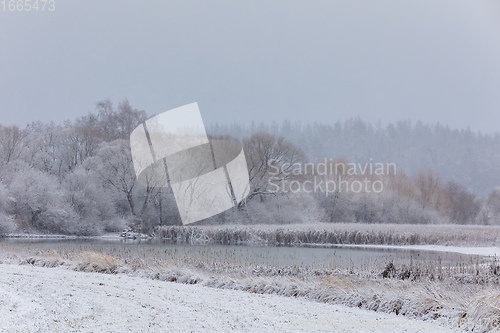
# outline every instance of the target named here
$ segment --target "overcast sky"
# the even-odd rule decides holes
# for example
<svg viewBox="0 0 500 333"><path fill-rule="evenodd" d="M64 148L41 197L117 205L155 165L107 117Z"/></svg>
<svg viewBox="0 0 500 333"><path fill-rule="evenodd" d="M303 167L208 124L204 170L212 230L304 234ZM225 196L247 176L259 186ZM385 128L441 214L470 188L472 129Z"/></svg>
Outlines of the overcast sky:
<svg viewBox="0 0 500 333"><path fill-rule="evenodd" d="M380 120L384 123L405 119L444 123L456 128L470 127L475 130L500 131L500 1L468 0L383 1L367 0L206 1L117 1L90 0L80 1L56 0L56 12L18 13L0 11L0 123L24 125L35 120L62 122L95 111L95 101L108 97L116 102L127 97L133 106L152 114L197 101L206 123L268 121L285 119L329 123L357 116L372 122Z"/></svg>

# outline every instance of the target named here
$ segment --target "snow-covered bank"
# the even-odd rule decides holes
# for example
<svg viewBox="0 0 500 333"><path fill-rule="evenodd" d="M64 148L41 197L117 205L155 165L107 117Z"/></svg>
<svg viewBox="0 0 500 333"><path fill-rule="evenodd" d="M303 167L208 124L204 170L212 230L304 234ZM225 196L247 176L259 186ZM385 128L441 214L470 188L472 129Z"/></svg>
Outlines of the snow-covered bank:
<svg viewBox="0 0 500 333"><path fill-rule="evenodd" d="M354 244L350 245L334 245L338 247L354 248L377 249L386 249L407 250L430 251L456 253L468 255L472 255L487 256L496 257L500 255L500 247L478 247L456 246L427 245L405 245L401 246L395 245L359 245Z"/></svg>
<svg viewBox="0 0 500 333"><path fill-rule="evenodd" d="M77 236L73 235L53 234L40 234L36 233L32 234L28 233L24 233L20 234L8 234L3 236L3 238L10 240L16 239L21 240L118 240L122 239L119 233L107 233L102 235L94 236Z"/></svg>
<svg viewBox="0 0 500 333"><path fill-rule="evenodd" d="M43 332L72 331L79 332L154 331L161 332L172 331L187 332L194 331L301 332L457 332L457 329L440 326L438 322L427 322L409 319L399 316L310 301L304 299L252 294L240 291L215 289L196 285L186 285L127 276L77 272L61 268L47 268L1 264L0 272L0 331L7 332L15 330L22 332L39 331Z"/></svg>

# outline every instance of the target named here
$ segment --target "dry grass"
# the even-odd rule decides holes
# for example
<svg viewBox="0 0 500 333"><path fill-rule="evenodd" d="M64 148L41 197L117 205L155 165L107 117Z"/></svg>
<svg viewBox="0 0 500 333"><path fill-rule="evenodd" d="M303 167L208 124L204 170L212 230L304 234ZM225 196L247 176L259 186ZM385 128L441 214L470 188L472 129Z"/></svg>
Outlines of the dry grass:
<svg viewBox="0 0 500 333"><path fill-rule="evenodd" d="M26 259L21 261L20 264L28 264L43 267L56 267L64 265L68 262L67 261L59 255L60 254L55 251L51 252L41 256L32 256Z"/></svg>
<svg viewBox="0 0 500 333"><path fill-rule="evenodd" d="M468 325L471 326L475 324L476 329L474 332L482 332L500 331L500 291L496 290L489 290L491 291L484 292L471 299L466 305L464 310L460 317L464 325Z"/></svg>
<svg viewBox="0 0 500 333"><path fill-rule="evenodd" d="M155 232L156 236L176 243L199 244L260 244L283 245L330 244L418 245L492 246L500 243L500 226L450 225L410 225L398 224L316 223L312 224L286 225L217 226L194 226L186 227L168 226L158 227Z"/></svg>
<svg viewBox="0 0 500 333"><path fill-rule="evenodd" d="M92 251L88 251L78 254L74 259L75 264L74 269L78 271L89 272L94 272L110 274L116 274L125 271L125 266L123 262L113 257L103 253L91 252Z"/></svg>
<svg viewBox="0 0 500 333"><path fill-rule="evenodd" d="M337 290L345 292L355 291L356 289L355 285L352 283L348 277L340 275L329 275L321 278L321 286L329 290Z"/></svg>
<svg viewBox="0 0 500 333"><path fill-rule="evenodd" d="M25 259L19 260L19 264L23 265L27 264L42 267L50 267L48 268L63 266L67 266L72 268L77 271L88 272L93 272L111 274L115 274L127 271L125 264L122 261L103 253L88 251L82 252L75 255L66 255L64 259L60 254L55 251L51 252L46 254L39 254L34 256L30 256Z"/></svg>

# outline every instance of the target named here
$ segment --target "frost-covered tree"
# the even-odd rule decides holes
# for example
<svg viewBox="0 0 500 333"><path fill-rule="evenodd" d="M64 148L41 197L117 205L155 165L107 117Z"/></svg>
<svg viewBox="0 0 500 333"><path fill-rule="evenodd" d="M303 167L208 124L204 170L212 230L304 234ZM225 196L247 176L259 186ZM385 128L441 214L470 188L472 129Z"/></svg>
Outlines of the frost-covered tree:
<svg viewBox="0 0 500 333"><path fill-rule="evenodd" d="M260 132L243 141L243 145L249 170L249 176L251 188L251 192L246 199L240 203L240 208L257 196L262 200L265 195L276 195L273 184L277 184L291 180L295 176L292 172L297 166L305 162L306 157L303 151L287 140L282 137L278 137L272 134Z"/></svg>
<svg viewBox="0 0 500 333"><path fill-rule="evenodd" d="M316 165L314 174L309 175L311 181L322 182L323 185L314 190L314 196L319 205L323 210L328 221L333 222L355 222L356 218L354 214L353 198L353 194L349 192L349 187L354 177L348 174L348 162L344 159L337 159L333 161L329 161L322 167Z"/></svg>
<svg viewBox="0 0 500 333"><path fill-rule="evenodd" d="M129 142L121 139L110 142L103 143L98 150L95 156L86 160L84 168L95 172L99 180L112 194L118 211L123 211L125 205L131 214L137 215L136 201L134 196L137 185L132 159Z"/></svg>
<svg viewBox="0 0 500 333"><path fill-rule="evenodd" d="M461 224L473 223L480 212L481 208L481 203L478 201L476 196L471 193L462 185L456 182L449 182L446 187L447 192L451 203L451 212L450 216L452 221Z"/></svg>
<svg viewBox="0 0 500 333"><path fill-rule="evenodd" d="M123 220L117 217L112 195L103 185L95 171L83 167L79 167L66 176L63 184L67 194L67 199L72 208L78 215L82 224L90 224L89 227L94 228L94 232L89 231L89 233L94 233L98 234L103 231L110 232L114 232L122 230L124 226Z"/></svg>
<svg viewBox="0 0 500 333"><path fill-rule="evenodd" d="M147 115L145 111L135 109L130 105L129 101L125 99L119 103L117 108L115 108L112 102L107 98L96 103L96 108L97 112L96 119L96 126L100 137L107 141L110 141L118 139L128 139L131 133L136 127L147 119Z"/></svg>
<svg viewBox="0 0 500 333"><path fill-rule="evenodd" d="M13 220L12 216L7 215L6 211L9 209L11 199L10 201L8 190L1 182L0 184L0 236L12 233L16 228L15 224Z"/></svg>
<svg viewBox="0 0 500 333"><path fill-rule="evenodd" d="M491 218L492 222L496 224L500 224L500 187L495 187L488 196L487 205L491 214Z"/></svg>
<svg viewBox="0 0 500 333"><path fill-rule="evenodd" d="M142 185L137 182L131 154L129 141L119 139L111 142L103 143L93 157L88 159L84 164L85 168L94 172L99 181L108 191L110 198L114 202L115 208L118 214L125 217L128 216L134 219L139 223L147 223L154 218L159 223L164 222L163 217L159 216L161 209L161 214L165 214L167 209L171 206L162 195L162 185L164 181L154 178L150 179L146 179L147 185Z"/></svg>
<svg viewBox="0 0 500 333"><path fill-rule="evenodd" d="M66 194L55 177L31 168L24 168L16 171L13 175L8 185L12 199L10 212L23 230L35 229L43 232L60 233L77 233L80 231L77 223L78 217L66 200Z"/></svg>
<svg viewBox="0 0 500 333"><path fill-rule="evenodd" d="M20 158L23 151L23 141L28 133L16 126L10 126L6 127L0 125L0 162L3 164L7 164Z"/></svg>

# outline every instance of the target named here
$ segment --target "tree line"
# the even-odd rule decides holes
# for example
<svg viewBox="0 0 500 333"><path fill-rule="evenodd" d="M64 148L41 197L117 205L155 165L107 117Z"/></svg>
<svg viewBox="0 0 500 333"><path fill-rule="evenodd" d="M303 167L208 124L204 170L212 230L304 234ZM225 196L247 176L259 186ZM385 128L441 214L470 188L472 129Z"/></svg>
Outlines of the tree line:
<svg viewBox="0 0 500 333"><path fill-rule="evenodd" d="M175 201L169 188L137 184L130 149L129 134L149 117L145 111L133 108L126 99L115 105L108 99L96 102L96 111L72 121L67 121L62 124L35 122L22 129L16 126L0 126L0 234L19 233L50 233L84 235L97 235L107 232L116 232L128 227L151 233L159 226L181 224ZM308 182L310 175L292 171L293 166L314 163L327 146L326 142L314 144L314 135L310 135L303 145L297 144L296 133L288 133L288 137L282 135L287 127L275 128L271 126L244 132L247 136L233 135L233 139L242 141L248 163L251 186L250 195L238 207L198 224L234 223L239 224L277 224L318 222L414 223L500 224L500 187L494 188L486 198L481 198L458 181L441 179L440 175L430 168L408 175L398 170L397 174L370 175L370 180L382 183L385 191L354 193L338 189L326 195L325 191L276 191L276 184L281 189L288 185ZM350 174L343 170L322 175L324 180L343 179L348 185L360 181L359 176ZM208 131L212 137L234 133L234 127L225 133L222 127L212 126ZM349 159L342 159L340 154L326 155L335 158L331 163L349 163Z"/></svg>

